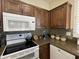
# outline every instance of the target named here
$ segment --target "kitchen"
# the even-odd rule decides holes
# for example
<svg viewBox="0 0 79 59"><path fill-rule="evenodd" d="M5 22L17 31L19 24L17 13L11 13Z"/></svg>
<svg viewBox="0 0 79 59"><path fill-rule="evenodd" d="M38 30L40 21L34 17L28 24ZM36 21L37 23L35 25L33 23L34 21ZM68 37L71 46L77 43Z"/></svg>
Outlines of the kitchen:
<svg viewBox="0 0 79 59"><path fill-rule="evenodd" d="M79 23L77 19L77 21L73 20L76 19L74 15L76 15L74 11L75 11L75 4L78 2L74 0L56 0L38 0L40 1L34 0L0 0L0 58L3 59L68 59L79 59L79 48L78 46L79 42L77 38L78 38L78 27L73 23L77 22Z"/></svg>

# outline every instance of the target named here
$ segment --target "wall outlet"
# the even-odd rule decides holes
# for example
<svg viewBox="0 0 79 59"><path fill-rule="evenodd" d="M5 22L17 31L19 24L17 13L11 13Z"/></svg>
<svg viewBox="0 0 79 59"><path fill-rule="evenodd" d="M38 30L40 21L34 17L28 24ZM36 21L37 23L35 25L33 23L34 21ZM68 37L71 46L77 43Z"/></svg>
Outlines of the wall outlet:
<svg viewBox="0 0 79 59"><path fill-rule="evenodd" d="M71 36L71 32L66 32L66 36Z"/></svg>

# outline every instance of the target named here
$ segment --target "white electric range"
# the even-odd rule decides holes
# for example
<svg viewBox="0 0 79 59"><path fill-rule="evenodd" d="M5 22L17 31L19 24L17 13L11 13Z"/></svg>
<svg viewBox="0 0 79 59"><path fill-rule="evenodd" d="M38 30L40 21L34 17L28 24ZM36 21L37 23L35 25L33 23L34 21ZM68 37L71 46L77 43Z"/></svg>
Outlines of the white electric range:
<svg viewBox="0 0 79 59"><path fill-rule="evenodd" d="M39 59L39 45L35 44L32 40L32 34L30 33L26 33L22 34L17 34L7 35L6 38L6 47L2 55L1 54L1 59Z"/></svg>

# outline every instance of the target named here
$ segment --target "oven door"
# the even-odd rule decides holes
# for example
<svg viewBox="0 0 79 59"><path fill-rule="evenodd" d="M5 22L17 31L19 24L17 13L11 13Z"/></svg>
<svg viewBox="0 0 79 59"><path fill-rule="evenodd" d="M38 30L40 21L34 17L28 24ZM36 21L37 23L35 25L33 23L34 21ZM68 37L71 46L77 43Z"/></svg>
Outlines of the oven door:
<svg viewBox="0 0 79 59"><path fill-rule="evenodd" d="M26 49L16 52L2 56L1 55L1 59L39 59L39 46L37 46L30 48Z"/></svg>
<svg viewBox="0 0 79 59"><path fill-rule="evenodd" d="M38 51L34 51L36 52L33 52L20 58L17 59L39 59L38 54L37 55Z"/></svg>

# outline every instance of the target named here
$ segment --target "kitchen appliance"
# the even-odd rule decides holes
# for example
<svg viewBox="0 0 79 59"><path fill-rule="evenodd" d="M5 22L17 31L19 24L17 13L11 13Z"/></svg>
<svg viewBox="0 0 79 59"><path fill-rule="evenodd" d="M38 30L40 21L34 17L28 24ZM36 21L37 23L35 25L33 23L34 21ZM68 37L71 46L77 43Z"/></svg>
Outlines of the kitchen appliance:
<svg viewBox="0 0 79 59"><path fill-rule="evenodd" d="M31 38L32 38L32 34L30 33L27 33L23 34L17 34L7 35L6 38L6 48L1 56L1 59L39 59L39 46L33 42Z"/></svg>
<svg viewBox="0 0 79 59"><path fill-rule="evenodd" d="M5 32L8 31L22 31L35 30L35 17L26 16L20 15L9 13L3 12L3 29Z"/></svg>

